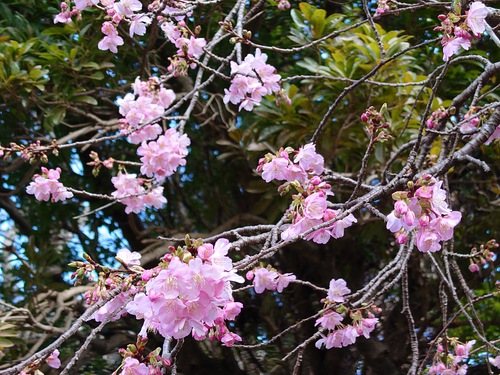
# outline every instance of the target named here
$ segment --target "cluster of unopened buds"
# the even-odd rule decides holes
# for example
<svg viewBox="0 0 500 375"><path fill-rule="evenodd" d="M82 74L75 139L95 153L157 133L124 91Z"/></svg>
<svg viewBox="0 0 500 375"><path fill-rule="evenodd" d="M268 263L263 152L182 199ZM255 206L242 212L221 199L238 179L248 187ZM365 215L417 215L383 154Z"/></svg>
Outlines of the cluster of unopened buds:
<svg viewBox="0 0 500 375"><path fill-rule="evenodd" d="M6 148L0 146L0 157L4 157L6 158L10 157L14 154L19 154L23 159L28 161L30 164L34 164L35 162L40 161L43 163L48 163L47 146L42 146L40 141L38 140L26 146L22 144L18 144L13 142L10 143L10 147ZM56 156L59 154L59 149L56 141L54 140L50 147L52 153Z"/></svg>
<svg viewBox="0 0 500 375"><path fill-rule="evenodd" d="M282 77L276 73L276 69L272 66L266 63L268 56L257 49L254 55L247 55L244 60L239 64L233 61L231 63L231 83L229 90L224 88L225 94L223 99L224 103L240 104L239 110L243 109L250 111L261 102L264 96L279 92L281 88L279 82Z"/></svg>
<svg viewBox="0 0 500 375"><path fill-rule="evenodd" d="M257 267L246 273L246 279L253 282L254 289L257 294L262 294L265 290L276 291L280 293L292 282L296 280L296 276L290 273L282 274L272 267L268 265L266 268L262 267Z"/></svg>
<svg viewBox="0 0 500 375"><path fill-rule="evenodd" d="M396 234L396 238L398 243L402 244L408 241L410 233L416 232L416 245L419 250L423 252L434 252L441 249L440 242L450 240L453 236L453 229L460 222L462 214L458 211L453 211L448 207L446 191L441 188L443 181L438 181L430 175L424 175L415 182L408 182L408 190L395 192L392 196L395 201L394 209L387 217L387 229Z"/></svg>
<svg viewBox="0 0 500 375"><path fill-rule="evenodd" d="M115 161L113 158L109 158L105 160L101 161L97 152L93 151L91 151L89 155L89 157L93 160L91 161L86 164L93 167L92 172L93 176L98 176L98 175L100 171L103 166L108 169L112 169Z"/></svg>
<svg viewBox="0 0 500 375"><path fill-rule="evenodd" d="M162 369L171 365L170 361L160 356L161 348L158 348L146 354L147 349L146 345L148 341L145 337L138 336L136 344L129 344L126 349L120 349L119 352L123 358L122 364L118 370L121 370L120 375L127 375L131 374L136 375L160 375L164 373Z"/></svg>
<svg viewBox="0 0 500 375"><path fill-rule="evenodd" d="M469 353L472 347L476 342L474 339L465 343L460 342L457 338L446 338L444 339L439 339L436 353L433 360L433 364L426 370L426 374L445 375L465 375L467 372L468 366L460 363L469 358Z"/></svg>
<svg viewBox="0 0 500 375"><path fill-rule="evenodd" d="M277 6L279 10L283 10L291 8L290 7L290 2L287 0L279 0Z"/></svg>
<svg viewBox="0 0 500 375"><path fill-rule="evenodd" d="M384 120L384 115L387 109L387 105L385 103L379 112L371 105L361 116L361 121L366 124L366 132L370 137L373 142L383 142L391 138L392 136L386 133L386 129L390 128L390 124Z"/></svg>
<svg viewBox="0 0 500 375"><path fill-rule="evenodd" d="M330 185L322 181L320 176L324 170L324 158L316 152L314 144L310 143L302 147L297 151L290 147L282 148L275 154L269 153L259 160L257 171L262 173L262 178L267 182L274 180L287 181L277 189L283 195L294 189L297 193L292 196L293 200L291 206L286 214L291 222L281 234L281 239L286 240L297 236L316 226L332 221L330 225L318 229L306 235L305 239L321 244L327 243L331 237L340 239L344 234L344 229L350 226L357 221L351 213L339 220L333 221L342 212L328 208L327 197L333 195Z"/></svg>
<svg viewBox="0 0 500 375"><path fill-rule="evenodd" d="M437 110L432 112L431 116L426 120L426 125L428 129L434 129L438 128L439 124L440 121L448 117L448 113L445 108L441 106Z"/></svg>
<svg viewBox="0 0 500 375"><path fill-rule="evenodd" d="M375 17L377 17L397 8L397 6L394 0L378 0L377 3L377 8L375 13Z"/></svg>
<svg viewBox="0 0 500 375"><path fill-rule="evenodd" d="M344 305L345 301L345 296L351 292L347 286L345 280L341 279L336 280L333 278L330 282L327 298L321 301L325 303L324 312L321 317L316 320L316 325L322 328L321 334L322 338L317 341L315 345L318 349L324 345L327 349L344 347L354 344L357 338L361 336L369 338L371 332L374 330L379 319L374 316L373 312L380 313L380 309L375 306L371 306L367 308L351 310ZM342 323L347 316L351 320L349 324Z"/></svg>
<svg viewBox="0 0 500 375"><path fill-rule="evenodd" d="M471 250L471 256L469 268L470 272L479 272L480 269L487 266L490 262L491 264L495 258L496 254L493 250L499 247L499 244L493 239L484 244L481 244L478 251L477 247L473 247Z"/></svg>
<svg viewBox="0 0 500 375"><path fill-rule="evenodd" d="M450 57L457 53L460 47L467 50L471 47L471 41L473 37L480 38L481 34L485 31L485 20L488 14L488 10L482 2L476 1L471 3L465 17L461 15L461 11L460 2L456 2L458 7L446 15L442 14L438 16L442 26L435 27L435 30L444 32L441 42L443 48L443 60L448 61Z"/></svg>

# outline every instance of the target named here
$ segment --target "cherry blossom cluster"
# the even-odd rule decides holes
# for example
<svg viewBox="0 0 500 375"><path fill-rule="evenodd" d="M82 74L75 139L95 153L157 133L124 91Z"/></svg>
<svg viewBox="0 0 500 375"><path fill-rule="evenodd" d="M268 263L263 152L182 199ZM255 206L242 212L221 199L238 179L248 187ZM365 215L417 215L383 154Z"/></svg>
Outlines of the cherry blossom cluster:
<svg viewBox="0 0 500 375"><path fill-rule="evenodd" d="M477 341L473 340L461 344L456 338L446 338L445 340L441 339L438 345L436 353L434 357L432 366L428 370L427 374L444 375L466 375L468 366L465 364L460 363L468 359L470 350Z"/></svg>
<svg viewBox="0 0 500 375"><path fill-rule="evenodd" d="M163 195L163 187L159 186L153 187L151 183L141 178L137 178L137 174L130 174L119 172L118 175L112 178L112 182L116 190L112 194L113 197L126 206L125 211L127 213L140 213L146 207L153 207L159 209L166 203L166 199Z"/></svg>
<svg viewBox="0 0 500 375"><path fill-rule="evenodd" d="M156 269L144 272L142 278L145 283L143 290L135 295L133 300L126 305L126 311L139 319L143 319L144 323L139 335L143 337L147 337L147 332L153 330L158 332L163 336L178 339L191 335L197 340L219 340L227 346L231 346L237 341L241 341L240 337L227 328L226 321L234 320L244 305L233 300L231 282L244 282L243 278L237 274L232 265L232 261L227 255L230 245L228 239L220 239L214 244L201 244L196 250L198 255L194 256L189 251L180 249L164 257L162 262Z"/></svg>
<svg viewBox="0 0 500 375"><path fill-rule="evenodd" d="M272 66L266 63L268 56L257 49L254 55L247 55L242 63L238 64L232 60L231 65L231 74L232 78L229 90L224 88L225 94L223 99L224 103L240 104L239 111L243 109L250 111L259 104L264 96L279 92L281 88L279 83L281 76L276 74L276 69Z"/></svg>
<svg viewBox="0 0 500 375"><path fill-rule="evenodd" d="M52 169L48 169L42 166L42 175L36 174L33 177L34 180L30 183L26 189L27 193L35 196L36 199L40 201L48 201L49 199L53 202L64 201L69 198L73 197L73 194L65 188L61 182L59 181L61 170L60 168Z"/></svg>
<svg viewBox="0 0 500 375"><path fill-rule="evenodd" d="M290 282L296 280L296 276L290 273L280 274L277 270L270 266L266 267L257 267L246 273L246 279L253 282L254 289L257 294L261 294L266 290L282 292L284 288L288 286Z"/></svg>
<svg viewBox="0 0 500 375"><path fill-rule="evenodd" d="M177 50L176 55L169 59L170 63L168 70L176 76L182 76L186 75L189 67L193 69L196 65L193 59L198 59L204 53L203 49L207 43L205 39L199 37L200 27L196 27L193 32L186 24L184 20L184 16L177 16L172 19L169 17L160 17L160 20L162 20L161 27L167 39L176 46Z"/></svg>
<svg viewBox="0 0 500 375"><path fill-rule="evenodd" d="M350 310L342 304L345 302L344 296L351 292L344 279L332 279L330 282L327 298L322 301L325 305L324 312L321 317L316 320L316 325L322 327L322 338L317 341L315 345L319 350L324 345L326 349L337 348L343 347L354 344L357 338L361 336L369 338L370 334L374 329L379 320L371 312L364 309L354 310ZM350 320L349 324L342 323L347 316ZM380 312L377 307L370 307L375 311Z"/></svg>
<svg viewBox="0 0 500 375"><path fill-rule="evenodd" d="M108 50L114 53L118 53L118 47L124 44L123 38L118 33L117 28L120 23L129 25L129 33L130 37L137 35L144 35L146 32L146 26L152 22L151 17L143 13L136 13L141 11L143 6L140 0L122 0L118 1L112 0L74 0L74 7L71 7L71 2L67 0L61 3L60 7L61 11L54 19L54 23L70 23L73 16L81 17L81 12L88 7L95 6L105 11L106 15L101 30L104 35L103 39L98 44L99 50Z"/></svg>
<svg viewBox="0 0 500 375"><path fill-rule="evenodd" d="M416 245L419 250L423 252L435 252L441 249L440 242L450 240L453 236L453 229L460 222L462 214L458 211L453 211L448 207L446 191L441 188L443 181L438 181L430 175L424 175L415 182L408 182L408 191L396 191L392 196L395 201L394 209L387 217L387 229L396 234L396 238L398 243L402 244L407 242L410 233L416 232Z"/></svg>
<svg viewBox="0 0 500 375"><path fill-rule="evenodd" d="M142 164L140 172L148 177L154 177L158 183L162 183L165 179L173 174L179 166L184 166L186 163L185 158L188 153L188 148L190 141L186 134L180 135L175 129L171 128L166 131L164 135L160 135L156 141L145 142L138 148L137 153L140 157Z"/></svg>
<svg viewBox="0 0 500 375"><path fill-rule="evenodd" d="M470 5L465 17L461 16L459 11L456 9L451 13L438 15L438 17L441 22L441 26L436 27L435 30L444 32L441 42L443 49L443 60L448 61L450 57L457 53L460 47L467 50L471 47L471 41L473 37L480 38L481 34L485 31L485 19L488 14L488 10L482 2L476 1Z"/></svg>
<svg viewBox="0 0 500 375"><path fill-rule="evenodd" d="M342 212L328 208L327 197L333 195L330 185L322 181L320 175L324 170L324 158L316 152L314 144L310 143L302 147L297 152L292 148L281 149L275 154L268 153L260 160L256 171L262 173L262 178L267 182L274 180L287 181L277 189L284 195L292 189L296 190L298 194L293 194L291 207L286 214L291 222L281 234L281 239L286 240L298 236L314 227L333 220ZM327 226L314 231L305 236L305 239L321 244L327 243L331 237L340 239L344 234L344 229L358 221L351 213L345 217L332 223ZM293 161L290 157L294 154Z"/></svg>
<svg viewBox="0 0 500 375"><path fill-rule="evenodd" d="M481 267L485 267L490 263L492 263L495 258L496 254L493 250L499 247L499 244L493 239L484 244L481 244L478 250L476 246L471 249L471 255L469 269L472 272L479 272Z"/></svg>
<svg viewBox="0 0 500 375"><path fill-rule="evenodd" d="M163 115L165 110L173 103L176 97L172 89L166 89L158 77L152 77L146 81L141 81L138 76L132 85L133 93L126 94L125 97L117 100L119 107L119 112L124 118L120 120L121 124L121 133L128 134L128 139L131 143L138 144L144 141L155 139L162 131L161 127L155 123L150 124Z"/></svg>

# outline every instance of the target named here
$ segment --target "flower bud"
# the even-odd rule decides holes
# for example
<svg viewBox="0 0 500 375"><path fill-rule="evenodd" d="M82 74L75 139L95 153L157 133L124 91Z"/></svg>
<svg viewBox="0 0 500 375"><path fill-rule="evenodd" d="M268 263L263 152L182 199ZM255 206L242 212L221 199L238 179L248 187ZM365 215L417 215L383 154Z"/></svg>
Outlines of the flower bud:
<svg viewBox="0 0 500 375"><path fill-rule="evenodd" d="M477 272L481 269L479 267L476 263L472 263L472 260L471 263L469 266L469 271L472 272Z"/></svg>

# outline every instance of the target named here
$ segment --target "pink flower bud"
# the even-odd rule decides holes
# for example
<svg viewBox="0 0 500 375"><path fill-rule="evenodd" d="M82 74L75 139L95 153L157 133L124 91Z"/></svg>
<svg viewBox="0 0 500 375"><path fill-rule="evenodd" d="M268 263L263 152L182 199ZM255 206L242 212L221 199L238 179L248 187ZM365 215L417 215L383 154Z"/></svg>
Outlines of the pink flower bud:
<svg viewBox="0 0 500 375"><path fill-rule="evenodd" d="M401 231L401 232L396 233L395 237L398 244L403 244L407 243L408 239L408 236L406 232L405 231Z"/></svg>
<svg viewBox="0 0 500 375"><path fill-rule="evenodd" d="M419 220L419 222L420 226L424 227L429 225L430 221L430 219L428 215L422 215Z"/></svg>
<svg viewBox="0 0 500 375"><path fill-rule="evenodd" d="M145 270L142 275L142 281L146 282L150 280L153 276L153 270Z"/></svg>
<svg viewBox="0 0 500 375"><path fill-rule="evenodd" d="M309 181L310 184L316 186L320 184L321 182L321 178L318 176L313 176Z"/></svg>
<svg viewBox="0 0 500 375"><path fill-rule="evenodd" d="M247 272L246 275L246 279L250 281L253 280L254 276L254 272L251 270Z"/></svg>
<svg viewBox="0 0 500 375"><path fill-rule="evenodd" d="M408 211L408 206L405 201L399 200L395 202L394 209L396 214L401 216L406 214Z"/></svg>
<svg viewBox="0 0 500 375"><path fill-rule="evenodd" d="M478 272L480 269L478 265L474 263L471 263L469 266L469 271L472 272Z"/></svg>

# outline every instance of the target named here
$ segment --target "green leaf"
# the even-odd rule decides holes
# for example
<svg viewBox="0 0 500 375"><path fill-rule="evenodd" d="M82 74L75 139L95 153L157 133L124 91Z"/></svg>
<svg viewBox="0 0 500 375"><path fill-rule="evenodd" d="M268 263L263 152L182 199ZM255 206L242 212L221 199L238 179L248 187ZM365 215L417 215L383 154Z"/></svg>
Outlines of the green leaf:
<svg viewBox="0 0 500 375"><path fill-rule="evenodd" d="M82 103L86 103L92 105L98 105L98 101L93 97L89 96L76 96L72 99L76 102Z"/></svg>
<svg viewBox="0 0 500 375"><path fill-rule="evenodd" d="M0 337L0 350L3 350L4 348L13 347L14 345L14 343L6 338Z"/></svg>
<svg viewBox="0 0 500 375"><path fill-rule="evenodd" d="M313 13L310 20L312 27L312 31L313 37L318 38L322 37L323 35L323 31L325 27L326 23L325 19L326 15L326 11L322 9L318 9L313 12Z"/></svg>

